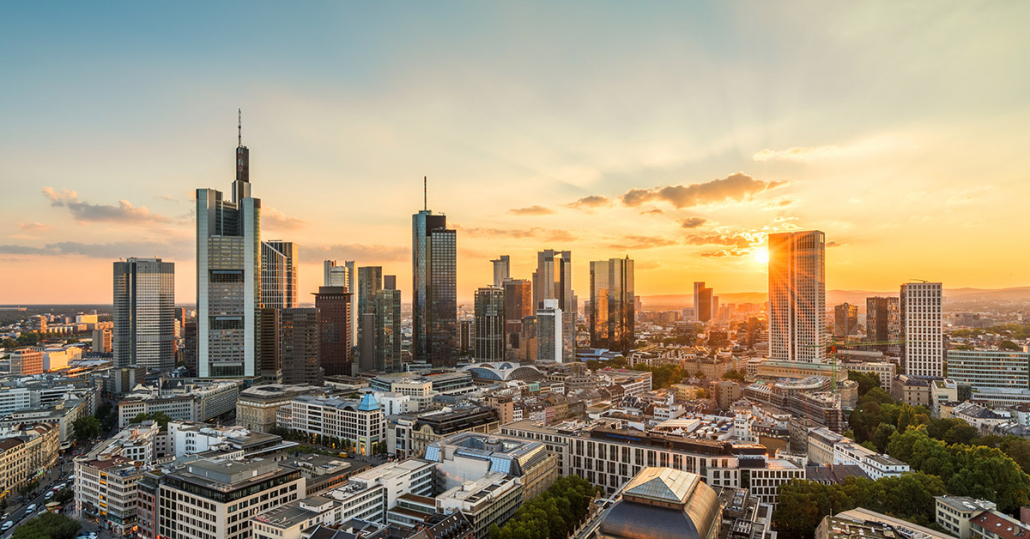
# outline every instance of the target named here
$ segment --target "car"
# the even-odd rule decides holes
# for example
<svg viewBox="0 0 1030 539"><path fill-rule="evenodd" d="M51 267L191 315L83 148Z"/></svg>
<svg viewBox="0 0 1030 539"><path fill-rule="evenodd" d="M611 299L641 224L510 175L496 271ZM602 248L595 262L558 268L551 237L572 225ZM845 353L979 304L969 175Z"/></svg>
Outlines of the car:
<svg viewBox="0 0 1030 539"><path fill-rule="evenodd" d="M7 521L3 523L2 527L2 531L6 531L13 527L13 523L11 521Z"/></svg>
<svg viewBox="0 0 1030 539"><path fill-rule="evenodd" d="M44 495L45 500L49 500L53 497L54 493L55 492L47 492L45 496Z"/></svg>
<svg viewBox="0 0 1030 539"><path fill-rule="evenodd" d="M37 508L37 505L36 504L32 504L27 507L25 512L26 514L31 513Z"/></svg>
<svg viewBox="0 0 1030 539"><path fill-rule="evenodd" d="M8 513L4 513L1 517L0 515L0 520L6 520L9 518L10 514Z"/></svg>

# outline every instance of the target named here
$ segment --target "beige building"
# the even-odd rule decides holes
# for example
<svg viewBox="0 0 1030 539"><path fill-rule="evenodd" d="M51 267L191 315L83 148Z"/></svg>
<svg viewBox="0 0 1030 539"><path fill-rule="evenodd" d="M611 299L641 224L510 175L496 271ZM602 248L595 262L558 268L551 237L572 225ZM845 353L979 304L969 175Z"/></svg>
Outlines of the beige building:
<svg viewBox="0 0 1030 539"><path fill-rule="evenodd" d="M26 348L13 351L10 355L10 375L25 376L43 374L44 355L42 351Z"/></svg>
<svg viewBox="0 0 1030 539"><path fill-rule="evenodd" d="M522 489L514 477L501 472L490 472L475 481L467 481L444 492L435 498L437 511L447 514L460 512L472 526L474 539L482 539L489 537L488 530L492 524L502 525L513 516L523 501Z"/></svg>
<svg viewBox="0 0 1030 539"><path fill-rule="evenodd" d="M904 402L914 407L919 406L924 406L931 409L931 384L929 380L902 374L896 376L892 384L891 395L894 399Z"/></svg>
<svg viewBox="0 0 1030 539"><path fill-rule="evenodd" d="M131 532L137 526L137 483L145 471L138 461L120 456L112 457L106 455L96 459L77 459L75 465L75 506L80 515L97 520L103 529L107 529L119 535Z"/></svg>
<svg viewBox="0 0 1030 539"><path fill-rule="evenodd" d="M960 496L935 496L935 522L951 534L960 539L969 539L971 535L970 519L984 512L994 510L998 507L993 502Z"/></svg>
<svg viewBox="0 0 1030 539"><path fill-rule="evenodd" d="M323 392L323 388L315 386L304 386L272 384L253 387L241 392L236 404L236 424L249 430L268 433L276 424L276 414L280 408L288 405L293 398L303 395L315 395Z"/></svg>
<svg viewBox="0 0 1030 539"><path fill-rule="evenodd" d="M53 466L56 462L60 445L58 428L55 424L41 423L5 433L6 438L0 439L0 492L12 491L27 482L37 474Z"/></svg>

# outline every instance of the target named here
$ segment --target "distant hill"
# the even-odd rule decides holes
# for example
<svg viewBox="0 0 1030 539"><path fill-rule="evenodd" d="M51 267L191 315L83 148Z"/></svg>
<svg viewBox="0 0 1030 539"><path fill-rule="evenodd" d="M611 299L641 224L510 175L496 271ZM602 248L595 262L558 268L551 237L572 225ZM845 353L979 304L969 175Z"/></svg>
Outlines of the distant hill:
<svg viewBox="0 0 1030 539"><path fill-rule="evenodd" d="M1030 286L998 289L960 288L944 290L945 301L949 303L994 302L1011 302L1030 301ZM892 291L843 290L827 290L827 306L849 303L858 304L863 311L867 297L882 296L897 296L900 290L896 289ZM662 295L640 296L645 311L668 310L679 310L693 305L693 297L688 293L678 295ZM720 303L764 303L767 299L767 293L751 292L739 292L737 293L719 293Z"/></svg>

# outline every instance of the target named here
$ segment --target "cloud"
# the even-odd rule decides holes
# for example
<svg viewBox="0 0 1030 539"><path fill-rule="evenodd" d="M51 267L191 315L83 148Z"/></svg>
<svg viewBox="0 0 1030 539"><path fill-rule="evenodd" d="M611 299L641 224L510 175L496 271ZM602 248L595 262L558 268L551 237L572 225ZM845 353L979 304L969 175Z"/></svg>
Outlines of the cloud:
<svg viewBox="0 0 1030 539"><path fill-rule="evenodd" d="M661 264L656 261L650 260L645 261L638 261L634 263L634 270L648 270L660 268Z"/></svg>
<svg viewBox="0 0 1030 539"><path fill-rule="evenodd" d="M845 152L845 148L830 145L828 146L806 147L793 147L786 150L779 150L763 149L752 156L752 160L761 162L777 160L782 161L808 162L818 158L838 156Z"/></svg>
<svg viewBox="0 0 1030 539"><path fill-rule="evenodd" d="M653 236L647 236L627 235L622 238L623 243L610 245L609 248L617 250L630 250L647 249L675 245L677 242L671 239Z"/></svg>
<svg viewBox="0 0 1030 539"><path fill-rule="evenodd" d="M309 246L300 245L299 252L301 261L308 263L315 263L327 260L354 260L359 261L363 264L370 261L392 262L410 260L411 252L410 247L404 246L387 246L375 244L368 245L364 244L335 244L333 245Z"/></svg>
<svg viewBox="0 0 1030 539"><path fill-rule="evenodd" d="M664 214L664 211L658 208L653 208L645 210L644 210L639 213L642 215L659 215Z"/></svg>
<svg viewBox="0 0 1030 539"><path fill-rule="evenodd" d="M685 241L690 245L721 245L742 248L748 247L759 242L757 237L748 233L735 233L731 234L713 233L711 234L698 234L687 237Z"/></svg>
<svg viewBox="0 0 1030 539"><path fill-rule="evenodd" d="M703 225L707 220L703 218L699 217L690 217L682 221L682 227L690 229L697 228Z"/></svg>
<svg viewBox="0 0 1030 539"><path fill-rule="evenodd" d="M174 202L178 202L178 199L174 198L172 195L168 194L164 194L162 195L154 195L159 199Z"/></svg>
<svg viewBox="0 0 1030 539"><path fill-rule="evenodd" d="M591 195L582 198L573 203L567 204L568 207L580 209L591 209L603 206L607 206L611 204L611 199L602 195Z"/></svg>
<svg viewBox="0 0 1030 539"><path fill-rule="evenodd" d="M832 248L845 246L848 244L846 243L835 241L828 241L825 245L826 248Z"/></svg>
<svg viewBox="0 0 1030 539"><path fill-rule="evenodd" d="M262 228L266 227L277 230L294 230L304 226L308 223L301 219L287 216L280 211L270 207L262 208L261 215L261 222Z"/></svg>
<svg viewBox="0 0 1030 539"><path fill-rule="evenodd" d="M556 212L551 209L537 205L529 207L512 209L508 212L517 215L544 215L553 214Z"/></svg>
<svg viewBox="0 0 1030 539"><path fill-rule="evenodd" d="M157 214L152 214L149 209L144 206L137 207L125 200L120 200L117 206L92 204L79 200L77 192L66 189L58 191L48 186L41 191L51 202L51 206L68 208L74 219L85 222L151 222L164 223L171 222L170 218Z"/></svg>
<svg viewBox="0 0 1030 539"><path fill-rule="evenodd" d="M47 244L42 247L35 247L15 245L0 245L0 254L33 255L54 256L75 255L113 260L134 257L151 257L156 256L167 261L175 261L175 259L192 259L194 252L192 240L178 242L133 241L91 244L78 242L60 242Z"/></svg>
<svg viewBox="0 0 1030 539"><path fill-rule="evenodd" d="M636 207L646 202L655 201L664 201L670 203L677 209L730 201L739 202L749 200L756 194L785 185L785 181L767 181L757 180L743 173L736 173L725 178L687 186L667 186L651 189L634 188L620 197L624 205L631 207Z"/></svg>
<svg viewBox="0 0 1030 539"><path fill-rule="evenodd" d="M37 222L26 223L22 222L23 223L19 223L19 229L23 231L30 232L45 232L53 228L49 225L42 224Z"/></svg>
<svg viewBox="0 0 1030 539"><path fill-rule="evenodd" d="M736 249L733 250L721 250L710 252L701 253L700 257L701 256L707 258L741 257L746 255L751 251L747 251Z"/></svg>
<svg viewBox="0 0 1030 539"><path fill-rule="evenodd" d="M564 242L575 241L577 237L565 230L557 229L548 229L540 227L534 227L527 229L507 229L485 228L474 227L470 228L463 227L459 225L455 225L455 229L471 237L512 238L520 239L523 238L536 238L548 241Z"/></svg>

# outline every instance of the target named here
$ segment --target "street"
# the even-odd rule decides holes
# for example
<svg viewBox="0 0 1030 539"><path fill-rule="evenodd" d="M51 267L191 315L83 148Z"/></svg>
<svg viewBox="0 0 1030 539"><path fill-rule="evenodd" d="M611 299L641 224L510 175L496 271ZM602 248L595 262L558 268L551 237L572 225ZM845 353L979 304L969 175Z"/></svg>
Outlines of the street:
<svg viewBox="0 0 1030 539"><path fill-rule="evenodd" d="M20 495L15 492L8 495L8 505L3 512L10 515L2 521L10 521L15 524L11 529L3 533L2 538L10 537L18 526L27 519L37 516L41 511L45 511L46 500L45 495L58 483L66 479L71 473L73 466L70 455L63 457L59 457L57 464L51 468L43 475L39 477L39 485L34 496L21 502L17 501ZM64 514L70 514L74 508L74 500L66 504ZM32 515L27 515L24 509L33 504L37 505Z"/></svg>

